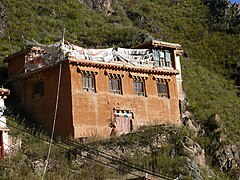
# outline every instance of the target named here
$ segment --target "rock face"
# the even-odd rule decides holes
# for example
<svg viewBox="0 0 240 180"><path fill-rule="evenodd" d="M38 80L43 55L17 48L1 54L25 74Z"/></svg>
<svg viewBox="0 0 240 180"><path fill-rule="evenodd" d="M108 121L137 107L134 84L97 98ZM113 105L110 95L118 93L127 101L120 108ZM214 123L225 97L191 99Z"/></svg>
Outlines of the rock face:
<svg viewBox="0 0 240 180"><path fill-rule="evenodd" d="M237 145L228 145L221 148L217 151L216 152L216 158L217 162L216 162L222 172L225 172L231 169L235 169L240 167L240 161L237 147L235 146Z"/></svg>
<svg viewBox="0 0 240 180"><path fill-rule="evenodd" d="M78 148L72 150L75 156L72 160L74 166L79 166L81 167L90 166L92 162L88 159L95 159L106 164L114 164L115 167L122 169L124 173L125 165L122 163L128 164L133 160L140 159L149 162L148 166L156 171L162 165L169 165L169 169L173 168L174 176L177 179L183 179L189 177L194 180L213 179L220 179L210 168L205 160L205 150L189 136L184 135L186 132L173 126L155 126L153 127L143 128L128 134L115 137L97 142L89 142L89 146L98 151L91 152L85 149ZM217 159L222 159L219 163L221 162L223 168L228 167L229 165L237 167L237 160L229 160L232 158L239 159L238 155L236 151L236 147L230 146L228 148L221 151L219 151ZM175 160L180 161L180 166ZM163 161L169 161L170 164L166 163ZM37 172L39 166L35 167ZM230 156L225 161L226 156ZM164 158L169 156L169 159Z"/></svg>
<svg viewBox="0 0 240 180"><path fill-rule="evenodd" d="M187 159L187 163L190 170L191 176L194 180L203 180L203 179L200 173L198 165L195 163L195 161L188 158Z"/></svg>
<svg viewBox="0 0 240 180"><path fill-rule="evenodd" d="M186 97L185 93L184 92L185 98L179 102L181 115L181 119L182 125L189 129L190 130L195 133L194 136L197 136L201 129L200 125L192 120L191 118L192 114L188 109L189 104Z"/></svg>
<svg viewBox="0 0 240 180"><path fill-rule="evenodd" d="M101 12L105 12L105 14L110 15L114 12L112 6L112 0L80 0L80 2L83 2L88 5L91 9L96 10Z"/></svg>
<svg viewBox="0 0 240 180"><path fill-rule="evenodd" d="M210 154L214 157L213 162L213 164L217 165L222 172L226 172L230 170L235 170L240 168L240 160L239 156L238 147L234 144L229 144L225 145L226 143L226 130L223 125L223 122L219 114L213 114L208 120L205 126L207 127L206 132L208 136L210 136L214 137L212 140L212 146Z"/></svg>
<svg viewBox="0 0 240 180"><path fill-rule="evenodd" d="M217 138L219 139L216 141L223 142L224 142L226 138L225 131L226 133L226 129L223 126L222 120L220 116L221 115L216 114L214 115L212 115L208 120L207 127L208 125L208 131L213 132L215 133L216 137Z"/></svg>
<svg viewBox="0 0 240 180"><path fill-rule="evenodd" d="M46 159L45 162L41 159L37 160L36 160L31 163L31 166L34 173L40 175L43 171L46 163ZM49 161L48 166L47 171L52 172L50 171L54 171L59 168L59 162L58 162L54 160L55 161Z"/></svg>
<svg viewBox="0 0 240 180"><path fill-rule="evenodd" d="M205 153L204 149L201 148L199 144L195 142L190 138L186 136L183 139L182 143L181 141L182 146L181 153L187 156L192 158L197 164L197 165L201 166L205 166L206 162L205 161Z"/></svg>

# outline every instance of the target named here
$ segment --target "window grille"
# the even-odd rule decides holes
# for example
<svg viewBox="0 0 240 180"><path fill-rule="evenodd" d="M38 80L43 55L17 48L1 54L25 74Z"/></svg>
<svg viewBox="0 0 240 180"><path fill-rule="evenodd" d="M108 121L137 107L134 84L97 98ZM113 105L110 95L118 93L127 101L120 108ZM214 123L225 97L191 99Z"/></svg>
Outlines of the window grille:
<svg viewBox="0 0 240 180"><path fill-rule="evenodd" d="M82 75L82 85L83 91L88 92L96 92L95 77L96 74L97 76L98 72L86 70L84 69L78 68L78 73L79 71Z"/></svg>
<svg viewBox="0 0 240 180"><path fill-rule="evenodd" d="M124 76L123 74L113 73L106 71L105 72L105 76L106 74L109 78L109 82L110 92L114 94L122 94L122 79Z"/></svg>
<svg viewBox="0 0 240 180"><path fill-rule="evenodd" d="M83 90L87 92L95 92L95 80L94 75L83 75Z"/></svg>
<svg viewBox="0 0 240 180"><path fill-rule="evenodd" d="M136 80L135 78L134 83L134 94L140 96L145 96L145 85L144 80L140 79Z"/></svg>
<svg viewBox="0 0 240 180"><path fill-rule="evenodd" d="M158 96L161 97L169 98L169 96L168 83L164 80L162 81L157 82L157 86Z"/></svg>
<svg viewBox="0 0 240 180"><path fill-rule="evenodd" d="M110 92L114 94L122 94L122 88L121 79L119 78L111 78L109 77Z"/></svg>

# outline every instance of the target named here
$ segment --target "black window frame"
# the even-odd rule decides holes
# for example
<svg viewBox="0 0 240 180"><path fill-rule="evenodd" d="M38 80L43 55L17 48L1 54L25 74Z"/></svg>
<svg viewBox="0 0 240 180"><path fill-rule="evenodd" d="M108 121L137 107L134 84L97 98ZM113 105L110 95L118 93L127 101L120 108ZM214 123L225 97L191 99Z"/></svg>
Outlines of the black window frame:
<svg viewBox="0 0 240 180"><path fill-rule="evenodd" d="M114 94L117 94L122 95L122 81L120 77L109 77L109 84L110 92Z"/></svg>
<svg viewBox="0 0 240 180"><path fill-rule="evenodd" d="M135 79L133 80L134 90L134 95L143 96L145 97L146 95L145 84L145 80L141 79ZM143 88L139 88L139 87L140 84L143 84L141 85L142 87ZM140 89L140 91L138 90Z"/></svg>
<svg viewBox="0 0 240 180"><path fill-rule="evenodd" d="M45 93L44 88L44 81L43 80L35 82L32 84L32 98L36 99L34 98L39 98L43 96L44 96Z"/></svg>
<svg viewBox="0 0 240 180"><path fill-rule="evenodd" d="M94 75L90 74L91 75L83 74L82 77L82 85L83 91L88 92L94 92L94 93L96 92L95 77Z"/></svg>
<svg viewBox="0 0 240 180"><path fill-rule="evenodd" d="M157 81L157 88L158 96L164 98L170 98L169 90L169 86L167 81Z"/></svg>

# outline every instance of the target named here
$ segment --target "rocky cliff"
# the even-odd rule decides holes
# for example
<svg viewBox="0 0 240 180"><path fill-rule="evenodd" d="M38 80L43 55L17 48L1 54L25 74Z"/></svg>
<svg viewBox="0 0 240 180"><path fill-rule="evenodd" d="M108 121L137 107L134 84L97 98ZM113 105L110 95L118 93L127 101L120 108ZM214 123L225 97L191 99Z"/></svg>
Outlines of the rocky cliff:
<svg viewBox="0 0 240 180"><path fill-rule="evenodd" d="M105 14L110 15L114 12L113 9L113 1L111 0L79 0L79 1L84 3L90 7L91 9L96 10L100 12L104 12Z"/></svg>

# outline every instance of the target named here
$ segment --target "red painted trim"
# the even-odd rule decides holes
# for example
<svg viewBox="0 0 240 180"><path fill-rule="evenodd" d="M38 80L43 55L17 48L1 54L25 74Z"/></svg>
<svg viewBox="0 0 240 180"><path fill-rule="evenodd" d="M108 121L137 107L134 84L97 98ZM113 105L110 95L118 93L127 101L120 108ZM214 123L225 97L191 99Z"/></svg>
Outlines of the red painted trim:
<svg viewBox="0 0 240 180"><path fill-rule="evenodd" d="M0 158L4 158L4 149L3 136L3 131L0 131L0 135L1 147L1 151Z"/></svg>

